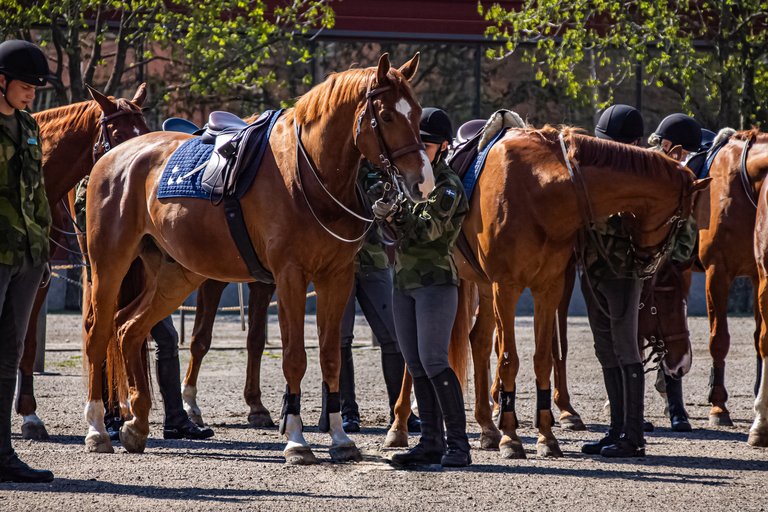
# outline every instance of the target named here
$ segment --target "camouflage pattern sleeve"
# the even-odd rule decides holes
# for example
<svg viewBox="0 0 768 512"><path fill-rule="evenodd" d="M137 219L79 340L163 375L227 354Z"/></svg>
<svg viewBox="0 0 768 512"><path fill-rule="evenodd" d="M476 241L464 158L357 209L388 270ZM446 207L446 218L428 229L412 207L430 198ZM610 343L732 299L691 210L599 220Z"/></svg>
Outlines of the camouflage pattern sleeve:
<svg viewBox="0 0 768 512"><path fill-rule="evenodd" d="M671 248L670 258L673 262L678 263L686 262L693 257L698 237L698 231L695 217L691 216L680 228L676 234Z"/></svg>

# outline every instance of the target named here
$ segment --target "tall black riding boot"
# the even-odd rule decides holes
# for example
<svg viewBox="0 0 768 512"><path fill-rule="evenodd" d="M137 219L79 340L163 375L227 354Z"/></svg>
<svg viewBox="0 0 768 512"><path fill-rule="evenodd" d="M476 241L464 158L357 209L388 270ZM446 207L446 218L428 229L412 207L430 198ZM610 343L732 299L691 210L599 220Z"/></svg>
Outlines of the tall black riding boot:
<svg viewBox="0 0 768 512"><path fill-rule="evenodd" d="M19 459L12 447L11 440L11 418L14 393L16 385L16 378L0 379L0 482L37 483L51 482L53 478L53 472L46 470L35 470Z"/></svg>
<svg viewBox="0 0 768 512"><path fill-rule="evenodd" d="M191 421L183 407L180 386L180 372L178 354L177 356L156 360L156 376L163 401L164 411L164 424L163 435L164 439L206 439L211 437L215 434L210 427L200 427Z"/></svg>
<svg viewBox="0 0 768 512"><path fill-rule="evenodd" d="M405 368L404 358L400 352L385 352L382 347L381 356L382 369L389 402L389 426L394 420L394 408L398 400L402 385ZM420 432L420 420L412 411L407 421L408 432Z"/></svg>
<svg viewBox="0 0 768 512"><path fill-rule="evenodd" d="M466 416L463 397L460 382L451 368L447 368L431 379L443 414L447 439L447 449L445 454L442 458L441 464L445 467L464 467L471 464L470 448L466 431Z"/></svg>
<svg viewBox="0 0 768 512"><path fill-rule="evenodd" d="M603 448L600 452L602 456L615 458L620 457L645 457L645 443L643 431L644 403L644 385L645 377L642 363L636 363L622 366L624 390L624 425L623 432L619 440L614 444Z"/></svg>
<svg viewBox="0 0 768 512"><path fill-rule="evenodd" d="M611 445L618 441L622 432L624 423L624 401L622 372L620 367L602 368L604 381L609 401L610 409L610 426L606 436L595 442L589 442L584 444L581 449L583 453L593 455L599 455L603 447Z"/></svg>
<svg viewBox="0 0 768 512"><path fill-rule="evenodd" d="M692 428L688 418L683 398L682 379L675 379L665 374L664 377L666 385L667 400L672 430L678 432L691 432Z"/></svg>
<svg viewBox="0 0 768 512"><path fill-rule="evenodd" d="M339 380L339 387L341 403L342 426L345 432L352 433L360 431L360 422L359 409L356 400L354 363L351 344L350 346L341 346L341 362Z"/></svg>
<svg viewBox="0 0 768 512"><path fill-rule="evenodd" d="M406 452L394 454L390 460L395 464L401 466L408 466L432 464L440 464L445 450L445 442L443 424L443 417L434 388L428 377L413 377L413 385L420 412L421 422L421 436L418 443L412 448Z"/></svg>

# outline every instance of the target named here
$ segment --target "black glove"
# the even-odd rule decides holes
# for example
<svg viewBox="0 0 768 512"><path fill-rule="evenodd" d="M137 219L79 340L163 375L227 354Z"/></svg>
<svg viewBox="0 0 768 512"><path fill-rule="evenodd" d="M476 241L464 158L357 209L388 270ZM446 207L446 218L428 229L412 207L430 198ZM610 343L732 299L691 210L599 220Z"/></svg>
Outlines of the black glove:
<svg viewBox="0 0 768 512"><path fill-rule="evenodd" d="M49 262L46 262L44 265L42 277L41 282L39 287L42 288L47 287L51 280L51 267Z"/></svg>

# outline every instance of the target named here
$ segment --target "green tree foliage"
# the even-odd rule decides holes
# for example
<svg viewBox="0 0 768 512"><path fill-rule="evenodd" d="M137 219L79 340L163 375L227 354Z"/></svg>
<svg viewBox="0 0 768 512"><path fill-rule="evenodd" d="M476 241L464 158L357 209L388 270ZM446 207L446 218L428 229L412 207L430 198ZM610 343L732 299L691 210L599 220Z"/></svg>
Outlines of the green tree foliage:
<svg viewBox="0 0 768 512"><path fill-rule="evenodd" d="M84 83L93 83L94 77L100 74L108 77L104 88L108 94L115 94L127 73L138 70L153 62L167 62L171 80L165 91L181 91L187 96L202 96L238 90L246 92L274 81L276 77L273 72L262 72L262 65L279 57L281 67L309 60L308 34L319 29L333 27L334 15L328 0L288 0L271 9L264 0L107 0L0 0L0 39L19 37L34 41L33 32L42 35L36 42L53 45L56 57L55 73L62 79L66 74L72 101L85 98ZM58 83L57 94L60 103L66 103L66 88Z"/></svg>
<svg viewBox="0 0 768 512"><path fill-rule="evenodd" d="M485 7L478 2L478 11L490 24L485 33L503 45L489 51L491 57L502 58L520 49L535 68L539 82L559 84L568 96L602 107L610 102L617 87L640 72L645 86L667 87L679 94L685 107L713 127L728 125L744 127L768 122L765 104L768 93L768 0L669 0L660 2L643 0L525 0L518 9L506 9L498 4Z"/></svg>

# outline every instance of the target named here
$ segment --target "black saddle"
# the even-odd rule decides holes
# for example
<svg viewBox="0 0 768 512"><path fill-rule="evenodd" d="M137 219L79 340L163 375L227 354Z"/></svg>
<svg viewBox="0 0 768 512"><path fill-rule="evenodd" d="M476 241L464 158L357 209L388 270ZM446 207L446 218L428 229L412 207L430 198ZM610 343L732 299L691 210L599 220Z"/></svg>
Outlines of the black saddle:
<svg viewBox="0 0 768 512"><path fill-rule="evenodd" d="M162 130L167 132L171 131L176 132L188 133L190 134L199 135L201 130L197 125L187 119L176 117L172 117L165 120L162 124Z"/></svg>
<svg viewBox="0 0 768 512"><path fill-rule="evenodd" d="M215 144L218 137L225 135L231 135L230 138L250 125L237 116L229 112L221 111L214 111L209 116L208 122L205 127L202 137L202 142L208 144Z"/></svg>
<svg viewBox="0 0 768 512"><path fill-rule="evenodd" d="M448 162L451 167L457 174L462 179L474 161L478 154L478 146L483 133L482 129L485 124L485 120L472 120L463 124L458 131L458 136L454 142L455 148Z"/></svg>

